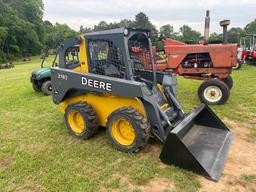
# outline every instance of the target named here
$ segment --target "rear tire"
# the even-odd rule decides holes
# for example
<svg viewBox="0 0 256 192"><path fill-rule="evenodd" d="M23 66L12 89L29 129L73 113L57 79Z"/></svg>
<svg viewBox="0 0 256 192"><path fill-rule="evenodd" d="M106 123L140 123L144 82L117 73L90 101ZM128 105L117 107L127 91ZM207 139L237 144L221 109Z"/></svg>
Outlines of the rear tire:
<svg viewBox="0 0 256 192"><path fill-rule="evenodd" d="M51 81L50 80L46 80L48 81L43 82L41 89L41 91L45 94L43 95L49 96L47 95L51 95L52 91Z"/></svg>
<svg viewBox="0 0 256 192"><path fill-rule="evenodd" d="M107 131L106 131L109 139L114 146L118 149L124 152L138 152L142 147L146 145L150 136L150 125L140 112L131 107L123 107L119 109L118 109L111 114L108 119L107 126Z"/></svg>
<svg viewBox="0 0 256 192"><path fill-rule="evenodd" d="M219 105L223 104L228 100L230 93L230 91L227 85L223 82L217 79L211 79L206 81L205 81L199 86L198 91L198 95L201 102L211 105Z"/></svg>
<svg viewBox="0 0 256 192"><path fill-rule="evenodd" d="M239 70L241 68L242 62L243 61L237 60L237 63L235 67L232 67L233 70Z"/></svg>
<svg viewBox="0 0 256 192"><path fill-rule="evenodd" d="M230 90L232 89L233 85L233 80L231 76L226 77L228 78L223 79L223 82L227 85Z"/></svg>
<svg viewBox="0 0 256 192"><path fill-rule="evenodd" d="M68 105L68 106L65 111L65 115L64 115L66 126L70 134L71 135L79 139L87 139L94 135L97 132L99 124L98 121L98 117L95 110L94 110L90 104L83 102L78 102Z"/></svg>

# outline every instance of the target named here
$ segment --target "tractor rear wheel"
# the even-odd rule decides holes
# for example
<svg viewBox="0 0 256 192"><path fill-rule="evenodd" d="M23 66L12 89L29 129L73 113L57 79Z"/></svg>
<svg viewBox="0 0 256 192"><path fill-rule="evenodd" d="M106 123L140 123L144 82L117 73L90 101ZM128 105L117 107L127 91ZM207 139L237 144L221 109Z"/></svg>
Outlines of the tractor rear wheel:
<svg viewBox="0 0 256 192"><path fill-rule="evenodd" d="M41 89L44 94L44 95L49 96L47 95L51 95L52 89L51 82L52 81L48 80L44 82L43 83Z"/></svg>
<svg viewBox="0 0 256 192"><path fill-rule="evenodd" d="M119 109L118 109L111 114L108 119L107 126L107 134L112 144L118 149L124 152L137 152L147 143L150 136L150 125L140 112L131 107L123 107Z"/></svg>
<svg viewBox="0 0 256 192"><path fill-rule="evenodd" d="M228 100L230 93L230 91L227 85L223 82L217 79L212 79L205 81L199 86L198 91L198 95L201 101L202 102L211 105L219 105L223 104Z"/></svg>
<svg viewBox="0 0 256 192"><path fill-rule="evenodd" d="M233 85L233 80L231 76L226 77L228 78L223 79L223 82L227 85L230 90L232 89Z"/></svg>
<svg viewBox="0 0 256 192"><path fill-rule="evenodd" d="M237 58L237 63L235 67L232 67L233 70L239 70L241 68L242 62L243 61L241 61L238 59Z"/></svg>
<svg viewBox="0 0 256 192"><path fill-rule="evenodd" d="M99 125L98 121L98 117L95 110L94 110L90 104L83 102L79 102L68 105L68 106L65 111L65 116L64 114L66 126L70 134L75 137L81 139L87 139L94 135L97 131Z"/></svg>

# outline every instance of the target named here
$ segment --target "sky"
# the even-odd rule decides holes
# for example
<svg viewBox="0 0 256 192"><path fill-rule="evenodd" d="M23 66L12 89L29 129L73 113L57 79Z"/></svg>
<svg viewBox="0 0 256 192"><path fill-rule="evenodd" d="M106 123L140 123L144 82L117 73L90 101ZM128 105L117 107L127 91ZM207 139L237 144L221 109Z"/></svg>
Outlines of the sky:
<svg viewBox="0 0 256 192"><path fill-rule="evenodd" d="M248 23L252 21L256 18L256 0L175 0L96 0L43 0L44 4L44 20L48 20L54 23L65 23L75 30L79 30L80 26L88 27L92 27L103 20L109 22L119 21L123 19L130 19L134 20L135 15L140 12L144 12L149 18L152 23L159 29L162 25L169 24L173 26L175 31L179 31L179 27L185 24L202 33L203 33L205 14L206 10L210 10L210 16L211 20L210 27L210 33L216 32L221 34L222 30L218 22L224 19L229 19L231 22L229 28L234 27L243 27Z"/></svg>

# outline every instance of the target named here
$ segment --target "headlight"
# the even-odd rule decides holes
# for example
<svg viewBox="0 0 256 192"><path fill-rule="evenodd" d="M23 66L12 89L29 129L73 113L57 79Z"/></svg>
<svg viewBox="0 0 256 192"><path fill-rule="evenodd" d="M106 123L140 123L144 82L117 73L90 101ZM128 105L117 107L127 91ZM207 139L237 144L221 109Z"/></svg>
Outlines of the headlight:
<svg viewBox="0 0 256 192"><path fill-rule="evenodd" d="M124 29L124 35L128 35L129 31L128 29Z"/></svg>

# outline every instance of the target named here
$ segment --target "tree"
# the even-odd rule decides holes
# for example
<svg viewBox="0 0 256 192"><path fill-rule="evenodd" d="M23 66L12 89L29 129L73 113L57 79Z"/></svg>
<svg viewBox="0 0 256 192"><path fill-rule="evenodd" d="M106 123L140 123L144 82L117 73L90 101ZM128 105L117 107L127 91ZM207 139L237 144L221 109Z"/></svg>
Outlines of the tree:
<svg viewBox="0 0 256 192"><path fill-rule="evenodd" d="M256 19L253 19L255 20L251 22L246 25L245 28L244 27L246 33L249 34L256 34Z"/></svg>
<svg viewBox="0 0 256 192"><path fill-rule="evenodd" d="M100 21L97 26L96 24L94 27L94 31L100 31L104 30L111 29L110 24L109 24L105 21Z"/></svg>
<svg viewBox="0 0 256 192"><path fill-rule="evenodd" d="M117 22L107 23L106 21L102 21L100 22L96 25L94 25L93 31L98 31L110 29L121 27L137 28L142 29L150 30L151 33L150 34L152 41L152 42L154 45L156 44L158 40L157 41L158 32L156 28L150 21L146 14L145 14L141 12L135 16L135 20L130 20L124 19L119 22Z"/></svg>
<svg viewBox="0 0 256 192"><path fill-rule="evenodd" d="M145 29L150 31L150 37L152 41L152 42L153 45L157 45L159 40L158 39L158 32L156 28L151 22L146 14L142 12L138 13L135 17L135 20L133 24L133 27L143 29Z"/></svg>
<svg viewBox="0 0 256 192"><path fill-rule="evenodd" d="M231 28L228 32L228 41L231 43L239 43L241 37L245 35L245 33L244 29L243 29L239 27L235 27Z"/></svg>
<svg viewBox="0 0 256 192"><path fill-rule="evenodd" d="M16 0L2 0L3 2L4 3L13 9L16 10L18 15L23 19L28 21L32 23L34 23L37 21L42 19L43 15L43 4L42 0L28 0L24 1Z"/></svg>
<svg viewBox="0 0 256 192"><path fill-rule="evenodd" d="M171 38L173 33L173 26L169 25L171 24L168 24L161 26L160 29L161 34L166 38Z"/></svg>
<svg viewBox="0 0 256 192"><path fill-rule="evenodd" d="M5 42L2 48L2 52L4 53L2 57L13 56L24 56L30 53L34 54L39 52L42 46L42 45L34 28L34 25L18 16L18 12L9 6L7 5L9 4L0 3L0 19L1 27L5 28L7 32L7 36L5 38Z"/></svg>
<svg viewBox="0 0 256 192"><path fill-rule="evenodd" d="M157 30L155 26L151 23L148 17L145 13L141 12L139 13L135 16L135 20L133 24L133 27L142 29L146 29L151 31L151 34L157 34Z"/></svg>
<svg viewBox="0 0 256 192"><path fill-rule="evenodd" d="M181 41L185 42L190 41L198 42L201 35L200 32L198 32L194 30L192 30L192 28L187 25L183 25L180 29L181 35L182 33L181 37Z"/></svg>
<svg viewBox="0 0 256 192"><path fill-rule="evenodd" d="M40 53L42 49L45 45L52 47L56 46L66 39L77 35L77 33L66 25L58 24L53 25L48 21L43 22L43 4L42 0L28 0L24 1L16 0L0 0L0 62L4 62L11 59L15 57L34 55Z"/></svg>
<svg viewBox="0 0 256 192"><path fill-rule="evenodd" d="M223 39L222 35L215 32L211 34L210 33L209 41L221 41Z"/></svg>
<svg viewBox="0 0 256 192"><path fill-rule="evenodd" d="M1 50L0 59L2 62L17 56L27 56L31 54L38 54L41 50L43 46L45 35L42 19L43 13L43 5L41 0L28 0L24 1L14 0L2 0L0 3L0 12L1 42Z"/></svg>
<svg viewBox="0 0 256 192"><path fill-rule="evenodd" d="M120 27L125 27L129 28L133 27L134 23L132 20L124 19L120 21L119 24Z"/></svg>
<svg viewBox="0 0 256 192"><path fill-rule="evenodd" d="M77 32L72 29L67 25L65 24L61 24L57 23L54 25L52 25L49 21L45 21L44 24L47 34L46 41L45 45L51 48L54 48L61 44L64 41L69 38L70 38L74 37L78 35L78 32Z"/></svg>
<svg viewBox="0 0 256 192"><path fill-rule="evenodd" d="M148 17L147 16L147 15L142 12L138 13L135 17L135 21L133 25L135 26L133 27L145 29L149 29L149 31L152 26L151 22L150 22Z"/></svg>
<svg viewBox="0 0 256 192"><path fill-rule="evenodd" d="M6 37L7 39L8 32L8 28L6 27L0 27L0 51L3 51L3 47L5 43Z"/></svg>
<svg viewBox="0 0 256 192"><path fill-rule="evenodd" d="M43 18L43 4L42 0L28 0L24 1L16 0L3 0L3 2L11 8L15 10L17 15L23 20L33 24L32 27L38 37L37 37L39 40L41 44L43 44L45 39L45 30L44 30L42 18Z"/></svg>

